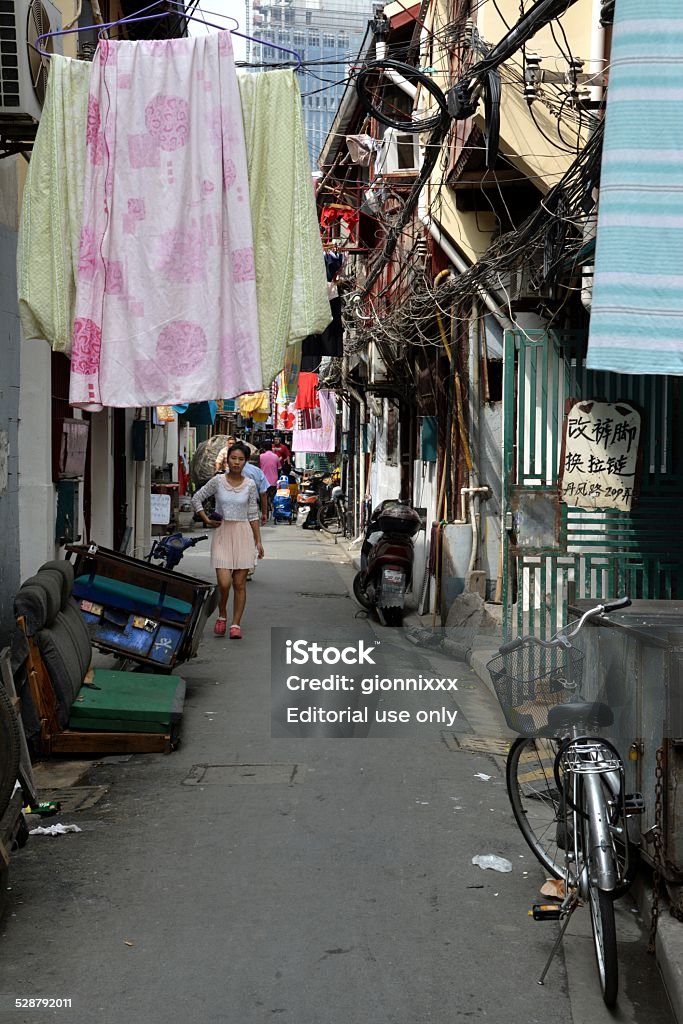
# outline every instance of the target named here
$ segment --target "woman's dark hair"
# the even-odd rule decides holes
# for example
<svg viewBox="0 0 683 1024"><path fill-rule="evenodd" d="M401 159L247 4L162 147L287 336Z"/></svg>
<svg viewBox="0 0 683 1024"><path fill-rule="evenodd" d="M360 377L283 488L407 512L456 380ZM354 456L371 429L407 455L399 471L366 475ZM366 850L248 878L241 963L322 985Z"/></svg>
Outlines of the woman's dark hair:
<svg viewBox="0 0 683 1024"><path fill-rule="evenodd" d="M249 448L245 443L241 441L237 441L233 447L233 448L241 450L243 453L247 462L251 456L251 452Z"/></svg>
<svg viewBox="0 0 683 1024"><path fill-rule="evenodd" d="M261 451L268 451L272 450L272 445L271 441L265 441L262 446Z"/></svg>
<svg viewBox="0 0 683 1024"><path fill-rule="evenodd" d="M245 446L242 442L236 442L228 448L227 455L228 460L232 453L236 452L240 452L244 457L246 462L248 457L247 452Z"/></svg>

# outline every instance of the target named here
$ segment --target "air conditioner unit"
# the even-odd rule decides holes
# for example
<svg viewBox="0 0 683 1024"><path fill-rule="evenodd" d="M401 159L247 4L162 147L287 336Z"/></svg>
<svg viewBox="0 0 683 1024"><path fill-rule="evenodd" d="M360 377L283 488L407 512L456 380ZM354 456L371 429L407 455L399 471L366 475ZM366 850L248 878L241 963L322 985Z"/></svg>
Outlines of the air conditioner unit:
<svg viewBox="0 0 683 1024"><path fill-rule="evenodd" d="M527 263L512 269L510 273L509 284L509 291L512 302L520 308L526 303L536 303L541 299L553 298L553 288L546 282L542 281L538 268L533 268Z"/></svg>
<svg viewBox="0 0 683 1024"><path fill-rule="evenodd" d="M33 130L40 118L47 82L49 60L35 50L36 39L42 34L61 30L62 23L60 11L50 0L0 0L0 39L0 133L6 138L19 140L28 137L27 129ZM63 53L61 37L40 41L41 49L51 53Z"/></svg>
<svg viewBox="0 0 683 1024"><path fill-rule="evenodd" d="M399 173L403 171L417 171L420 166L419 134L402 132L392 128L387 128L375 160L375 175Z"/></svg>

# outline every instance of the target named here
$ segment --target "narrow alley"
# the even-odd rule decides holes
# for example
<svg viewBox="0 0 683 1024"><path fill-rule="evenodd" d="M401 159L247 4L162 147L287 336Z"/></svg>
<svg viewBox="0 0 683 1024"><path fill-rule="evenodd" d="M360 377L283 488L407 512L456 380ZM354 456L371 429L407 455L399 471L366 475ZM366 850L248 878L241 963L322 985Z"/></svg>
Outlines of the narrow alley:
<svg viewBox="0 0 683 1024"><path fill-rule="evenodd" d="M557 932L557 923L536 924L527 916L544 877L513 822L505 788L503 752L508 735L496 700L466 665L409 644L404 630L387 630L365 617L351 597L352 567L342 547L321 536L282 526L264 529L266 556L249 587L242 642L214 637L208 623L197 658L182 667L188 690L181 748L170 755L122 756L76 764L83 774L62 796L65 809L82 797L83 810L63 811L60 821L79 824L81 834L34 838L13 860L11 903L2 927L2 953L6 1019L32 1024L51 1018L82 1024L168 1024L261 1024L275 1019L296 1024L439 1024L469 1019L504 1024L600 1024L605 1021L669 1024L672 1019L654 959L643 955L647 939L634 905L628 898L617 905L622 994L617 1015L608 1014L600 998L587 909L579 910L543 989L535 984ZM458 712L455 727L413 739L270 739L270 629L304 624L311 633L348 624L359 636L395 645L397 664L436 675L458 677L458 693L443 697ZM69 1010L13 1010L15 995L70 998ZM207 543L187 552L184 571L210 580ZM510 859L514 870L504 875L472 865L472 856L488 852ZM69 771L74 762L58 762L51 772Z"/></svg>

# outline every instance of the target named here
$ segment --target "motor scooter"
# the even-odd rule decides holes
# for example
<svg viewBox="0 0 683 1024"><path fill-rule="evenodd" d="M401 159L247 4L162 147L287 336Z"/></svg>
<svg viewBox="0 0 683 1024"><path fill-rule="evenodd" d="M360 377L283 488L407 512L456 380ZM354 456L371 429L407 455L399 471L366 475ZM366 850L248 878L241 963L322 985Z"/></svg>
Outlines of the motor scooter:
<svg viewBox="0 0 683 1024"><path fill-rule="evenodd" d="M326 490L329 486L331 479L327 474L317 472L301 483L296 502L296 524L305 529L319 529L318 513L323 502Z"/></svg>
<svg viewBox="0 0 683 1024"><path fill-rule="evenodd" d="M174 533L154 540L150 551L146 558L147 562L157 561L164 562L164 568L171 571L178 565L187 549L208 538L206 534L194 537L188 537L180 533Z"/></svg>
<svg viewBox="0 0 683 1024"><path fill-rule="evenodd" d="M365 610L376 609L381 623L387 626L398 626L402 624L406 593L412 582L414 539L421 526L420 515L409 505L401 500L391 499L379 504L373 511L366 528L361 551L361 567L353 582L354 596Z"/></svg>

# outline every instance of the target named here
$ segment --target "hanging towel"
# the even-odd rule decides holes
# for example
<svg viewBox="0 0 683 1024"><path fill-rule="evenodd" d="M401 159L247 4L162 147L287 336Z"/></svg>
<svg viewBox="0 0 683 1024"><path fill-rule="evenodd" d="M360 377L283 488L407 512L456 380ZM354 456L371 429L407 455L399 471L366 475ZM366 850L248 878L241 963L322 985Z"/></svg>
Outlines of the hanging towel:
<svg viewBox="0 0 683 1024"><path fill-rule="evenodd" d="M54 54L51 59L45 99L24 187L17 251L17 275L20 318L24 337L28 339L46 339L55 351L70 353L75 304L86 153L86 130L91 64Z"/></svg>
<svg viewBox="0 0 683 1024"><path fill-rule="evenodd" d="M680 99L683 94L683 19L680 0L661 0L655 5L644 5L641 0L619 0L615 8L598 215L596 254L587 362L589 369L603 369L622 373L683 375L683 124Z"/></svg>
<svg viewBox="0 0 683 1024"><path fill-rule="evenodd" d="M292 450L298 453L321 453L334 452L336 447L336 395L334 391L320 390L319 395L322 426L317 429L294 429L292 437Z"/></svg>
<svg viewBox="0 0 683 1024"><path fill-rule="evenodd" d="M238 76L247 148L260 328L263 387L267 387L285 365L286 345L310 334L322 332L331 319L327 294L324 258L313 192L311 169L304 129L300 89L294 71L279 70Z"/></svg>
<svg viewBox="0 0 683 1024"><path fill-rule="evenodd" d="M124 407L199 402L261 388L261 369L246 154L230 32L191 38L143 41L100 41L93 65L88 110L85 193L71 371L70 404L94 411L104 406Z"/></svg>

